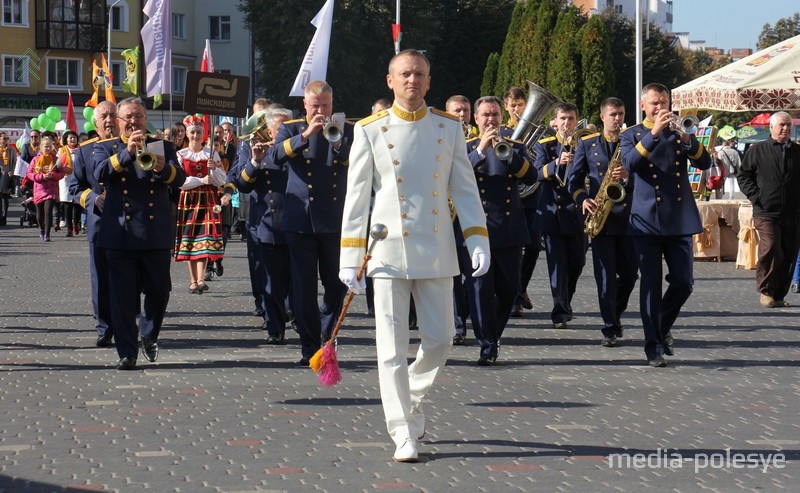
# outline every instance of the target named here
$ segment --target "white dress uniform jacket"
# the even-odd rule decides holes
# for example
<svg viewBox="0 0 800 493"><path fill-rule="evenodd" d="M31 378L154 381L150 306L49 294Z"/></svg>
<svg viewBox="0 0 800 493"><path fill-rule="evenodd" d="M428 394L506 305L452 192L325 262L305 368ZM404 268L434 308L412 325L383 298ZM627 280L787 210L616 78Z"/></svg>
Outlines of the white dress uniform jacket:
<svg viewBox="0 0 800 493"><path fill-rule="evenodd" d="M452 225L448 204L448 191L456 208L470 255L480 252L489 254L489 243L484 212L480 202L474 174L467 156L464 134L459 120L439 110L423 107L415 112L407 112L394 105L391 110L385 110L360 121L355 126L342 226L340 267L359 267L366 252L368 218L370 214L370 190L375 194L371 223L382 223L388 228L388 236L374 248L367 272L370 277L413 279L450 278L459 273Z"/></svg>

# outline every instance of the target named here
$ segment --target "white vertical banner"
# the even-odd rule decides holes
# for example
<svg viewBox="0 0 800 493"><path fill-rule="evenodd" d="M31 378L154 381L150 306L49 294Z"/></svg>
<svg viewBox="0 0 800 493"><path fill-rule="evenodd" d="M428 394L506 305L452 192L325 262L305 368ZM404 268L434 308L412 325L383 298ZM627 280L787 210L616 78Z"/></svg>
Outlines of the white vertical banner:
<svg viewBox="0 0 800 493"><path fill-rule="evenodd" d="M290 92L289 96L304 96L304 91L309 82L316 80L326 80L333 12L334 0L327 0L324 5L311 22L317 29L308 48L293 86Z"/></svg>
<svg viewBox="0 0 800 493"><path fill-rule="evenodd" d="M171 60L172 45L171 24L171 0L148 0L143 9L144 14L149 18L143 27L141 33L144 49L144 60L146 68L146 96L153 96L160 94L171 94L171 71L172 67Z"/></svg>

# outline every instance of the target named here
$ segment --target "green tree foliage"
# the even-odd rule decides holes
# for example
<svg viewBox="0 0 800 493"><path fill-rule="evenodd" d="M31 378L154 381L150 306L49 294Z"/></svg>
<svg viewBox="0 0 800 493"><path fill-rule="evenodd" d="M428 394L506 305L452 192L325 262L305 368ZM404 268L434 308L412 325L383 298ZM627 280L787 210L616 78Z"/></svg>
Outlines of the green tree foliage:
<svg viewBox="0 0 800 493"><path fill-rule="evenodd" d="M485 69L483 75L483 81L480 88L480 92L481 96L486 95L495 95L494 90L496 84L498 73L500 54L496 52L490 54L487 60Z"/></svg>
<svg viewBox="0 0 800 493"><path fill-rule="evenodd" d="M610 96L616 96L615 91L610 41L607 31L600 16L592 16L582 30L581 49L583 93L582 102L582 115L588 118L592 123L599 124L599 105L602 100Z"/></svg>
<svg viewBox="0 0 800 493"><path fill-rule="evenodd" d="M431 89L425 101L440 108L451 94L461 93L473 99L478 95L485 63L489 54L501 48L515 0L446 0L435 2L424 0L404 0L401 20L403 32L401 49L412 48L424 50L431 61ZM367 115L371 104L376 98L392 96L386 85L387 64L394 53L391 30L395 15L393 2L373 0L339 0L335 3L327 79L334 89L334 109L355 117ZM325 1L287 2L279 0L240 0L240 8L244 14L246 26L251 29L258 60L255 84L258 93L298 110L302 109L302 98L288 98L289 92L314 31L310 21Z"/></svg>
<svg viewBox="0 0 800 493"><path fill-rule="evenodd" d="M498 66L496 78L494 82L493 91L489 93L481 92L481 95L488 95L492 94L500 96L506 88L510 85L512 80L511 69L511 61L514 56L514 51L518 37L517 34L520 28L521 20L527 5L527 1L518 1L514 7L501 53L498 62ZM486 79L482 85L486 83Z"/></svg>
<svg viewBox="0 0 800 493"><path fill-rule="evenodd" d="M779 19L773 28L770 24L765 24L759 37L757 45L758 50L763 49L795 36L800 35L800 13L796 13L789 17Z"/></svg>
<svg viewBox="0 0 800 493"><path fill-rule="evenodd" d="M548 64L550 52L551 40L559 44L562 40L554 38L554 31L559 14L563 9L563 2L560 0L540 0L540 4L538 10L536 18L537 22L532 43L531 56L529 60L528 65L530 72L524 76L540 86L545 86L548 79Z"/></svg>
<svg viewBox="0 0 800 493"><path fill-rule="evenodd" d="M582 81L580 48L578 41L578 32L582 25L584 19L576 7L572 6L559 14L553 36L547 66L547 89L555 95L566 101L575 103L580 110L582 104Z"/></svg>
<svg viewBox="0 0 800 493"><path fill-rule="evenodd" d="M515 33L516 41L513 47L513 52L510 58L510 80L502 87L497 87L498 94L502 94L507 89L512 86L524 87L525 80L530 77L531 65L531 61L534 57L533 46L532 42L535 35L540 0L528 0L517 32Z"/></svg>

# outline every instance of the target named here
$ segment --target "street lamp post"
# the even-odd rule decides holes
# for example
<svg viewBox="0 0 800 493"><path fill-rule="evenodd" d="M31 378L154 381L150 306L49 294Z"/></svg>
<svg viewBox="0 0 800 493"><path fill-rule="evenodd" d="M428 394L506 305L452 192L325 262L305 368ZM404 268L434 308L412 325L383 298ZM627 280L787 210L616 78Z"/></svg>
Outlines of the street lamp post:
<svg viewBox="0 0 800 493"><path fill-rule="evenodd" d="M111 45L112 23L112 15L111 13L114 7L123 0L117 0L109 7L108 22L107 47L107 63L110 70L111 64Z"/></svg>

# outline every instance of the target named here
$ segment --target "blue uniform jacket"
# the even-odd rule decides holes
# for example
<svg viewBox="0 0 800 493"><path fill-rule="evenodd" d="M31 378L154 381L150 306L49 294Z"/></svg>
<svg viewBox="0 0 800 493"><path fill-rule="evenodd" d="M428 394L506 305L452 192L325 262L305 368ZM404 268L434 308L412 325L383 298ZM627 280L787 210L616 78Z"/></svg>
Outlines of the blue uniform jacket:
<svg viewBox="0 0 800 493"><path fill-rule="evenodd" d="M122 250L142 250L171 249L175 241L170 213L170 187L178 188L185 182L185 174L178 162L174 144L163 140L166 162L160 176L151 171L143 171L135 165L135 157L128 152L126 142L119 137L100 141L94 144L95 179L105 185L106 197L100 224L102 231L97 243L102 248ZM158 141L148 137L147 143Z"/></svg>
<svg viewBox="0 0 800 493"><path fill-rule="evenodd" d="M496 248L527 245L531 241L522 207L518 184L520 182L530 185L536 182L536 172L522 143L508 140L515 150L509 163L499 160L495 155L492 148L488 148L483 158L477 153L477 148L480 143L480 138L472 138L467 143L467 153L474 170L489 233L490 247Z"/></svg>
<svg viewBox="0 0 800 493"><path fill-rule="evenodd" d="M289 120L281 125L274 145L270 151L270 158L276 165L288 168L288 177L283 224L283 231L301 233L341 233L341 226L346 189L349 154L353 138L353 124L345 123L341 146L338 151L333 151L331 144L318 132L310 137L307 143L303 144L301 134L308 126L305 119Z"/></svg>
<svg viewBox="0 0 800 493"><path fill-rule="evenodd" d="M583 218L566 187L565 169L557 171L565 182L562 186L555 176L557 167L556 162L564 149L560 134L555 137L548 137L538 141L534 147L535 157L535 167L541 184L537 193L540 195L534 223L537 229L544 233L567 234L583 234Z"/></svg>
<svg viewBox="0 0 800 493"><path fill-rule="evenodd" d="M95 200L104 190L102 183L98 182L94 175L95 162L93 157L94 145L99 139L94 138L81 143L73 166L73 173L67 177L69 190L74 202L81 205L86 211L87 231L88 240L96 244L99 233L100 220L102 211L95 208Z"/></svg>
<svg viewBox="0 0 800 493"><path fill-rule="evenodd" d="M614 151L619 144L618 140L610 140L605 134L595 133L582 138L578 144L574 160L574 165L568 179L567 186L568 190L578 207L578 211L582 211L583 202L588 198L595 198L608 170L608 166ZM627 235L631 199L633 190L633 179L628 179L625 184L626 196L622 201L613 205L609 216L600 234ZM588 175L589 189L588 194L584 184Z"/></svg>
<svg viewBox="0 0 800 493"><path fill-rule="evenodd" d="M678 136L672 130L664 130L657 141L651 134L653 123L646 120L641 124L628 128L620 134L623 164L634 179L634 189L628 231L629 235L681 236L697 234L703 230L698 211L688 178L687 157L695 167L702 170L708 169L711 164L710 155L692 134L688 150L684 148Z"/></svg>
<svg viewBox="0 0 800 493"><path fill-rule="evenodd" d="M286 244L285 236L283 232L283 221L285 202L285 194L288 178L286 168L277 165L271 160L269 152L262 160L266 167L257 168L251 163L251 153L249 143L243 142L239 150L239 166L233 179L234 184L240 192L248 194L251 200L248 221L248 227L258 242L279 245Z"/></svg>

